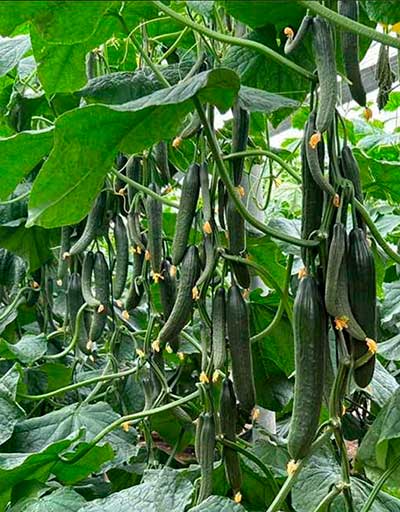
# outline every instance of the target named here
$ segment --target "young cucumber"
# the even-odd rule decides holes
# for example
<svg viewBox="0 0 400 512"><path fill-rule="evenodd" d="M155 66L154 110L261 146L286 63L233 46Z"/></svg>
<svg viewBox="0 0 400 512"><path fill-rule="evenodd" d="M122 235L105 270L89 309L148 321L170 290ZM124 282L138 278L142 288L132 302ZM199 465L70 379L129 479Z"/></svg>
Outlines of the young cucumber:
<svg viewBox="0 0 400 512"><path fill-rule="evenodd" d="M213 477L212 476L214 459L215 445L215 425L213 413L202 413L202 419L200 423L201 427L198 432L199 437L198 446L199 460L201 475L200 488L197 503L203 502L206 498L212 494Z"/></svg>
<svg viewBox="0 0 400 512"><path fill-rule="evenodd" d="M177 266L182 260L186 250L188 242L191 227L195 213L199 194L200 185L199 164L193 164L189 167L182 184L180 203L176 221L175 231L172 246L172 263Z"/></svg>
<svg viewBox="0 0 400 512"><path fill-rule="evenodd" d="M227 226L229 246L229 252L233 255L242 255L246 248L246 237L244 219L238 211L232 199L229 197L227 202L226 213ZM235 277L240 286L247 289L250 285L250 274L247 266L241 263L232 261L231 264Z"/></svg>
<svg viewBox="0 0 400 512"><path fill-rule="evenodd" d="M58 260L57 279L57 283L60 287L63 283L64 277L66 276L68 269L68 258L63 256L68 254L71 246L71 237L73 229L71 226L63 226L61 229L61 238L60 251Z"/></svg>
<svg viewBox="0 0 400 512"><path fill-rule="evenodd" d="M133 255L133 267L131 281L128 291L127 297L125 303L125 309L128 313L132 313L134 309L138 306L142 297L144 290L143 284L137 284L136 279L141 276L142 272L143 265L144 259L144 254L142 251L141 253L135 252Z"/></svg>
<svg viewBox="0 0 400 512"><path fill-rule="evenodd" d="M239 106L237 101L232 108L233 117L232 128L232 138L231 153L246 151L248 138L250 118L249 112ZM244 157L233 159L231 165L234 186L239 186L241 183L244 165Z"/></svg>
<svg viewBox="0 0 400 512"><path fill-rule="evenodd" d="M146 209L148 224L148 240L147 249L149 253L152 271L156 281L161 271L162 249L162 203L150 196L148 196L146 202ZM158 191L156 185L151 184L149 188L156 192Z"/></svg>
<svg viewBox="0 0 400 512"><path fill-rule="evenodd" d="M364 198L363 199L363 195L360 174L360 170L357 162L350 147L346 143L342 149L340 159L341 170L344 177L351 181L353 185L355 198L362 203ZM365 222L361 214L357 210L356 215L358 227L361 227L365 232Z"/></svg>
<svg viewBox="0 0 400 512"><path fill-rule="evenodd" d="M94 269L95 297L100 301L100 305L96 310L93 315L89 333L89 338L90 342L94 342L98 340L104 331L107 319L107 315L109 312L109 291L110 275L108 265L102 252L98 251L95 256Z"/></svg>
<svg viewBox="0 0 400 512"><path fill-rule="evenodd" d="M249 323L249 318L247 305L242 296L240 289L234 285L228 290L226 316L229 346L232 362L232 374L236 395L239 401L239 409L247 420L250 416L255 403L255 391L250 340Z"/></svg>
<svg viewBox="0 0 400 512"><path fill-rule="evenodd" d="M288 441L288 449L290 455L295 461L306 456L312 443L318 426L322 402L324 383L325 363L328 345L328 330L327 317L316 277L307 274L300 281L294 304L293 317L295 348L295 366L296 372L293 409Z"/></svg>
<svg viewBox="0 0 400 512"><path fill-rule="evenodd" d="M76 320L79 309L84 303L81 286L81 279L79 273L72 273L70 276L67 291L67 301L68 313L71 330L71 334L74 335L76 327ZM83 321L81 321L78 334L78 342L77 342L79 349L87 355L89 352L86 347L88 339L86 329Z"/></svg>
<svg viewBox="0 0 400 512"><path fill-rule="evenodd" d="M92 209L88 215L83 233L77 241L73 245L69 251L70 256L71 255L79 254L85 250L96 237L103 224L106 205L106 193L102 191L96 200Z"/></svg>
<svg viewBox="0 0 400 512"><path fill-rule="evenodd" d="M285 33L289 36L287 40L284 47L284 53L289 54L296 50L300 45L309 29L312 21L312 16L307 14L306 14L303 19L295 36L293 32L289 27L289 29L285 29Z"/></svg>
<svg viewBox="0 0 400 512"><path fill-rule="evenodd" d="M214 294L212 305L212 357L214 369L223 369L226 363L226 296L224 288L219 287Z"/></svg>
<svg viewBox="0 0 400 512"><path fill-rule="evenodd" d="M100 301L93 295L91 287L93 269L94 267L95 256L92 251L88 251L85 255L82 268L82 291L83 297L85 301L90 307L97 308L100 306Z"/></svg>
<svg viewBox="0 0 400 512"><path fill-rule="evenodd" d="M123 293L126 283L128 269L129 255L129 245L126 226L121 216L117 215L115 219L114 233L116 252L115 279L113 289L114 298L119 299Z"/></svg>
<svg viewBox="0 0 400 512"><path fill-rule="evenodd" d="M197 248L194 246L189 246L184 256L181 267L179 283L176 299L171 312L168 318L159 333L158 339L161 344L173 343L176 338L189 320L193 309L193 290L199 274L200 266L200 262Z"/></svg>

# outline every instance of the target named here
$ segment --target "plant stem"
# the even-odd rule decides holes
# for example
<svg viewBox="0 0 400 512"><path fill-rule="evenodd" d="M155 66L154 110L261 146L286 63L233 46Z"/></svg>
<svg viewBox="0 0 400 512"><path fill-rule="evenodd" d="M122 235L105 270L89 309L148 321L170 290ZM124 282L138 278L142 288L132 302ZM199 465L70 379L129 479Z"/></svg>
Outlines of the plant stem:
<svg viewBox="0 0 400 512"><path fill-rule="evenodd" d="M384 33L379 32L373 29L351 19L341 15L319 3L318 1L310 0L297 0L299 4L300 4L311 11L325 18L336 25L347 31L353 32L359 35L379 42L385 45L400 49L400 41Z"/></svg>
<svg viewBox="0 0 400 512"><path fill-rule="evenodd" d="M319 438L315 440L310 449L309 453L306 457L299 461L295 470L290 474L281 488L279 492L267 510L267 512L278 512L292 488L296 481L301 470L314 452L331 436L331 429L327 429Z"/></svg>
<svg viewBox="0 0 400 512"><path fill-rule="evenodd" d="M159 64L164 60L168 58L175 50L178 46L180 42L187 32L189 27L185 27L179 34L176 40L160 58L157 64Z"/></svg>
<svg viewBox="0 0 400 512"><path fill-rule="evenodd" d="M234 185L231 180L228 172L222 159L219 147L213 131L210 126L202 105L198 98L194 96L193 100L203 125L207 139L217 167L220 177L224 183L228 192L238 211L245 220L260 231L274 238L303 247L314 247L319 245L319 241L304 240L299 238L295 238L285 234L266 225L253 216L246 208L238 196Z"/></svg>
<svg viewBox="0 0 400 512"><path fill-rule="evenodd" d="M159 1L152 1L153 4L161 11L167 14L172 18L186 26L192 28L193 30L218 41L232 45L252 49L260 53L312 81L315 81L315 76L309 72L270 48L258 42L247 39L243 39L228 35L212 30L189 19L179 14L175 11L161 2Z"/></svg>
<svg viewBox="0 0 400 512"><path fill-rule="evenodd" d="M315 509L314 512L325 512L329 509L327 508L339 494L341 494L346 487L346 483L340 482L334 486L331 490L320 502Z"/></svg>
<svg viewBox="0 0 400 512"><path fill-rule="evenodd" d="M20 201L24 199L29 196L31 191L29 190L24 193L18 196L8 200L0 202L0 206L12 204Z"/></svg>
<svg viewBox="0 0 400 512"><path fill-rule="evenodd" d="M229 160L242 157L259 156L265 156L270 159L276 162L294 178L296 182L301 183L301 178L295 170L284 160L273 152L266 150L253 149L253 150L242 151L222 156L223 160Z"/></svg>
<svg viewBox="0 0 400 512"><path fill-rule="evenodd" d="M83 316L85 310L87 306L87 303L84 303L78 311L75 322L75 330L71 341L69 345L62 351L58 353L44 356L45 360L52 360L61 358L68 354L75 346L78 340Z"/></svg>
<svg viewBox="0 0 400 512"><path fill-rule="evenodd" d="M397 457L381 476L375 484L370 494L361 511L362 512L370 512L373 503L385 482L400 465L400 457Z"/></svg>
<svg viewBox="0 0 400 512"><path fill-rule="evenodd" d="M140 368L140 366L136 367L122 372L103 375L75 383L55 390L44 394L36 395L27 395L22 393L18 393L18 396L23 399L36 401L53 397L53 396L74 390L78 388L87 386L93 384L121 378L128 376L137 372Z"/></svg>
<svg viewBox="0 0 400 512"><path fill-rule="evenodd" d="M122 424L131 422L164 412L189 402L200 396L200 390L196 390L196 391L187 396L176 401L165 404L161 406L120 417L106 427L95 436L86 447L70 459L67 459L61 456L60 457L62 461L71 464L81 459L85 455L99 442L107 435Z"/></svg>

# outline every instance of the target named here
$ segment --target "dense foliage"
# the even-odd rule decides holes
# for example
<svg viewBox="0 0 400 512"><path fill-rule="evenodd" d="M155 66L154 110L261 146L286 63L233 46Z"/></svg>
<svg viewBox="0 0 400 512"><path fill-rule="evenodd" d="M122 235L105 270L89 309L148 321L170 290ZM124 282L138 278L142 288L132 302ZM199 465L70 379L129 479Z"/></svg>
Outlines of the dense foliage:
<svg viewBox="0 0 400 512"><path fill-rule="evenodd" d="M400 510L399 283L400 172L398 131L371 113L379 110L396 115L400 104L390 47L400 51L400 39L389 34L398 30L400 9L396 1L224 1L212 2L28 1L0 3L0 496L0 510L18 512L53 511L197 511L392 512ZM374 40L380 46L375 63L378 98L368 104L359 63ZM283 121L300 131L277 148L270 145L273 132ZM351 111L343 112L341 97L348 95L358 104Z"/></svg>

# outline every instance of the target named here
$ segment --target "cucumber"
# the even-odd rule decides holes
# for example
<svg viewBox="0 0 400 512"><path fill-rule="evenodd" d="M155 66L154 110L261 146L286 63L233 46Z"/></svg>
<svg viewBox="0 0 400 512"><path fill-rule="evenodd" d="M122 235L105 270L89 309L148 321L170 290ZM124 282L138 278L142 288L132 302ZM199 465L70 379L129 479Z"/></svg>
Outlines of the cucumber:
<svg viewBox="0 0 400 512"><path fill-rule="evenodd" d="M349 87L352 98L361 106L366 107L366 93L361 76L359 58L359 36L355 33L343 30L341 33L341 42L343 59L346 75L350 82ZM358 2L355 0L338 0L338 13L354 21L358 21Z"/></svg>
<svg viewBox="0 0 400 512"><path fill-rule="evenodd" d="M168 147L166 141L161 141L155 145L154 152L155 159L156 165L160 173L163 184L168 184L171 177L169 168L168 155Z"/></svg>
<svg viewBox="0 0 400 512"><path fill-rule="evenodd" d="M131 246L134 248L135 252L145 252L146 246L146 241L140 229L140 216L139 212L129 212L127 219L128 233Z"/></svg>
<svg viewBox="0 0 400 512"><path fill-rule="evenodd" d="M169 261L170 260L163 260L161 273L162 277L159 282L160 295L164 322L169 318L176 300L177 289L175 272L173 271L173 267ZM179 345L179 337L177 336L169 342L169 344L175 353L177 352Z"/></svg>
<svg viewBox="0 0 400 512"><path fill-rule="evenodd" d="M320 16L317 16L312 19L311 25L313 37L313 47L316 64L319 83L319 95L318 108L316 120L316 129L319 133L323 133L331 126L335 114L335 110L337 95L337 82L336 59L333 42L331 28L328 22Z"/></svg>
<svg viewBox="0 0 400 512"><path fill-rule="evenodd" d="M250 340L249 322L249 318L247 305L243 298L239 288L235 285L229 288L227 300L226 318L229 346L232 362L232 374L236 395L239 401L239 409L247 420L250 416L255 403L255 391Z"/></svg>
<svg viewBox="0 0 400 512"><path fill-rule="evenodd" d="M88 215L83 233L77 241L73 245L69 251L70 256L82 253L94 240L103 226L106 204L106 193L102 192L97 198L92 209L91 210Z"/></svg>
<svg viewBox="0 0 400 512"><path fill-rule="evenodd" d="M246 151L248 138L250 118L249 112L239 106L238 102L236 101L232 109L233 116L232 129L232 136L231 153ZM244 165L244 157L232 159L231 168L234 185L238 187L241 183Z"/></svg>
<svg viewBox="0 0 400 512"><path fill-rule="evenodd" d="M310 172L315 182L319 187L336 201L338 197L333 187L325 177L324 178L323 170L320 163L320 157L318 151L318 143L315 147L309 143L312 136L315 131L317 114L313 111L310 115L306 126L305 135L305 148L308 166Z"/></svg>
<svg viewBox="0 0 400 512"><path fill-rule="evenodd" d="M323 395L326 359L328 346L328 327L326 314L318 283L315 277L306 274L301 280L296 294L293 311L293 319L295 346L295 363L296 373L293 410L288 440L288 448L290 456L295 460L301 459L307 455L317 430L318 426Z"/></svg>
<svg viewBox="0 0 400 512"><path fill-rule="evenodd" d="M119 299L123 293L126 283L128 270L129 254L129 245L127 232L124 221L120 215L117 215L115 219L114 230L114 234L116 250L116 254L115 277L113 289L114 298Z"/></svg>
<svg viewBox="0 0 400 512"><path fill-rule="evenodd" d="M200 176L200 186L203 205L203 213L204 223L203 230L206 234L210 234L210 229L212 229L212 220L213 214L210 195L208 166L206 162L203 162L200 166L199 172Z"/></svg>
<svg viewBox="0 0 400 512"><path fill-rule="evenodd" d="M97 308L100 306L100 301L93 295L91 287L93 269L94 267L95 256L92 251L88 251L85 256L82 268L82 292L84 300L90 307Z"/></svg>
<svg viewBox="0 0 400 512"><path fill-rule="evenodd" d="M126 167L126 173L127 177L136 182L141 183L142 179L142 168L141 159L136 156L132 156L128 161ZM128 199L130 206L133 200L133 199L137 192L137 189L128 184Z"/></svg>
<svg viewBox="0 0 400 512"><path fill-rule="evenodd" d="M289 29L289 35L284 47L284 53L289 54L296 50L300 45L309 29L312 21L312 16L307 14L306 14L303 19L295 36L293 37L292 31L293 30Z"/></svg>
<svg viewBox="0 0 400 512"><path fill-rule="evenodd" d="M217 252L215 246L214 238L213 234L204 234L204 244L203 242L205 257L205 262L204 267L196 283L196 287L198 288L204 284L209 282L212 277L217 261Z"/></svg>
<svg viewBox="0 0 400 512"><path fill-rule="evenodd" d="M212 358L214 369L224 369L226 362L226 296L224 288L219 287L214 294L212 305Z"/></svg>
<svg viewBox="0 0 400 512"><path fill-rule="evenodd" d="M81 286L81 279L79 273L72 273L70 276L67 291L67 304L69 320L71 328L72 336L75 332L77 314L80 308L84 303ZM88 338L84 322L81 322L78 335L78 342L77 342L79 349L86 354L88 354L87 344Z"/></svg>
<svg viewBox="0 0 400 512"><path fill-rule="evenodd" d="M221 433L225 439L234 442L236 438L237 410L236 403L236 398L231 380L229 378L225 378L223 382L220 403L220 419ZM223 445L223 459L227 480L233 491L234 496L240 490L242 483L242 474L240 464L240 458L238 453L233 449Z"/></svg>
<svg viewBox="0 0 400 512"><path fill-rule="evenodd" d="M159 333L158 339L161 344L173 343L183 328L189 320L192 313L193 305L193 290L199 274L200 266L198 251L195 246L189 246L184 256L181 267L179 283L177 295L171 312L168 318Z"/></svg>
<svg viewBox="0 0 400 512"><path fill-rule="evenodd" d="M109 298L110 294L109 291L110 275L108 265L102 252L98 251L95 256L94 267L94 273L95 295L101 304L96 310L93 315L89 333L89 342L95 342L100 338L104 330L109 312Z"/></svg>
<svg viewBox="0 0 400 512"><path fill-rule="evenodd" d="M172 263L177 266L182 260L186 250L188 242L191 226L195 215L197 203L199 195L200 181L199 169L200 171L199 164L193 164L189 167L182 184L180 203L176 221L175 231L172 246Z"/></svg>
<svg viewBox="0 0 400 512"><path fill-rule="evenodd" d="M328 312L336 321L337 328L345 328L350 335L354 338L361 341L365 341L368 336L355 319L350 305L348 285L348 274L346 258L347 240L347 234L344 225L340 223L336 223L333 228L333 235L329 251L326 275L325 294L325 305ZM342 319L344 323L340 322Z"/></svg>
<svg viewBox="0 0 400 512"><path fill-rule="evenodd" d="M231 197L229 196L226 209L226 217L228 234L229 248L229 254L236 255L242 256L246 249L245 232L245 228L244 219L238 211ZM240 263L231 261L230 263L236 279L239 284L244 288L249 288L250 284L250 275L247 265Z"/></svg>
<svg viewBox="0 0 400 512"><path fill-rule="evenodd" d="M144 252L139 253L135 252L133 255L133 267L131 281L128 291L125 303L125 310L128 314L132 312L139 304L143 294L144 290L143 284L136 284L136 278L141 277L144 260Z"/></svg>
<svg viewBox="0 0 400 512"><path fill-rule="evenodd" d="M360 174L360 170L357 162L350 147L346 143L342 148L340 160L341 168L344 177L351 181L353 185L354 191L354 195L359 202L363 203L364 199L362 189ZM360 227L365 231L366 227L365 222L361 214L357 210L356 216L358 227Z"/></svg>
<svg viewBox="0 0 400 512"><path fill-rule="evenodd" d="M377 315L376 292L376 276L374 258L371 250L368 244L365 233L361 228L355 228L350 232L349 239L348 262L349 276L348 274L350 304L355 318L367 335L375 340L377 339ZM354 378L358 386L365 387L371 382L373 376L375 365L375 357L371 357L367 363L361 367L355 369L354 374ZM365 342L361 342L356 339L352 341L352 346L354 359L357 359L368 352L368 347Z"/></svg>
<svg viewBox="0 0 400 512"><path fill-rule="evenodd" d="M197 500L197 503L201 503L212 494L213 478L212 474L213 469L215 446L215 425L213 413L202 413L201 427L199 431L199 440L198 444L199 456L199 461L201 473L201 479L199 493Z"/></svg>
<svg viewBox="0 0 400 512"><path fill-rule="evenodd" d="M227 201L227 192L224 185L223 181L219 178L217 186L218 192L218 217L219 223L222 229L226 231L225 212Z"/></svg>
<svg viewBox="0 0 400 512"><path fill-rule="evenodd" d="M152 197L148 196L146 202L146 209L148 224L148 238L147 249L150 255L151 268L156 281L161 271L162 249L162 203ZM157 188L154 184L150 184L150 188L155 192L158 192Z"/></svg>
<svg viewBox="0 0 400 512"><path fill-rule="evenodd" d="M69 253L71 245L71 237L73 229L71 226L63 226L61 229L61 238L60 251L58 261L57 278L57 282L58 286L62 286L64 278L68 271L68 258L63 256Z"/></svg>
<svg viewBox="0 0 400 512"><path fill-rule="evenodd" d="M307 136L305 136L302 141L301 152L302 187L302 207L301 230L301 238L308 239L311 233L319 229L321 225L322 215L324 200L323 190L317 184L312 176L308 163L306 155L306 147L308 143ZM319 164L321 169L323 169L324 161L324 148L323 139L317 146ZM301 252L304 264L307 265L307 249L302 247ZM310 133L307 125L304 133Z"/></svg>

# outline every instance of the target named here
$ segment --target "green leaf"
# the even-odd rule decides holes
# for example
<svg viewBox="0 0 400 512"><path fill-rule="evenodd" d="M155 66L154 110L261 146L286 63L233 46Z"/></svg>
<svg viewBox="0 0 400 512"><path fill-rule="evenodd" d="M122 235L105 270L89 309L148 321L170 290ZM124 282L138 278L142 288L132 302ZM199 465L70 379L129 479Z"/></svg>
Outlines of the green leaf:
<svg viewBox="0 0 400 512"><path fill-rule="evenodd" d="M0 39L0 76L4 76L16 66L22 58L26 52L30 49L31 45L29 36L22 35L11 38L4 38Z"/></svg>
<svg viewBox="0 0 400 512"><path fill-rule="evenodd" d="M251 260L262 266L267 278L265 279L265 283L269 288L283 291L283 289L286 273L286 269L281 263L283 258L282 253L276 243L265 236L263 237L249 237L248 244L248 250Z"/></svg>
<svg viewBox="0 0 400 512"><path fill-rule="evenodd" d="M178 472L169 468L165 468L159 471L153 470L146 471L143 483L115 493L106 498L95 500L81 508L79 512L115 512L115 510L129 510L129 512L154 512L158 511L179 512L184 512L191 502L193 490L193 484Z"/></svg>
<svg viewBox="0 0 400 512"><path fill-rule="evenodd" d="M381 361L377 360L375 368L374 375L369 387L372 400L376 403L381 407L385 405L399 387L399 385L396 380L380 362ZM379 351L381 347L381 344L379 344ZM381 355L380 351L378 355Z"/></svg>
<svg viewBox="0 0 400 512"><path fill-rule="evenodd" d="M281 109L287 109L292 110L296 109L300 106L299 102L285 97L281 95L271 93L263 90L245 86L241 86L238 96L238 103L242 108L251 112L261 112L269 114Z"/></svg>
<svg viewBox="0 0 400 512"><path fill-rule="evenodd" d="M0 179L2 184L0 192L0 200L6 199L14 190L21 181L41 160L45 156L49 153L52 146L54 133L53 128L40 131L32 131L22 132L5 139L0 139L0 152L2 156L0 167Z"/></svg>
<svg viewBox="0 0 400 512"><path fill-rule="evenodd" d="M20 373L17 366L13 366L7 373L0 378L0 445L7 441L11 436L17 422L24 418L25 414L23 410L16 402L16 394L18 382L20 378Z"/></svg>
<svg viewBox="0 0 400 512"><path fill-rule="evenodd" d="M35 335L26 334L15 344L8 343L5 339L0 339L0 357L7 359L15 360L16 359L23 363L30 364L39 359L46 353L47 347L47 340L45 334Z"/></svg>
<svg viewBox="0 0 400 512"><path fill-rule="evenodd" d="M365 0L364 4L368 15L370 19L380 23L387 24L394 24L400 21L400 10L399 3L395 0L387 0L379 2L375 0Z"/></svg>
<svg viewBox="0 0 400 512"><path fill-rule="evenodd" d="M232 0L225 0L223 3L226 9L233 17L254 28L263 27L268 24L273 24L278 26L280 31L287 26L297 27L305 13L304 7L290 1L268 1L268 6L257 0L240 1Z"/></svg>
<svg viewBox="0 0 400 512"><path fill-rule="evenodd" d="M239 504L228 498L220 496L211 496L200 504L194 507L189 509L189 512L246 512L243 506Z"/></svg>
<svg viewBox="0 0 400 512"><path fill-rule="evenodd" d="M383 342L379 343L379 347L378 351L380 356L389 361L400 361L400 334L398 334L393 337Z"/></svg>
<svg viewBox="0 0 400 512"><path fill-rule="evenodd" d="M51 362L40 365L36 365L33 367L25 369L25 380L26 384L22 385L20 392L32 394L41 394L58 389L58 388L66 386L71 383L72 375L72 368L60 363Z"/></svg>
<svg viewBox="0 0 400 512"><path fill-rule="evenodd" d="M25 499L10 510L10 512L77 512L86 502L82 496L73 490L68 488L60 488L49 494L49 495Z"/></svg>
<svg viewBox="0 0 400 512"><path fill-rule="evenodd" d="M73 404L54 411L42 416L28 419L19 423L15 429L14 434L8 445L8 450L31 451L39 451L50 444L67 437L81 428L85 429L83 440L90 441L102 430L114 421L120 416L113 411L110 405L104 402L99 402L95 404ZM129 432L125 432L121 429L116 429L103 438L99 445L110 442L117 453L117 462L125 462L138 451L135 445L136 433L132 428Z"/></svg>
<svg viewBox="0 0 400 512"><path fill-rule="evenodd" d="M110 170L118 150L131 154L141 151L158 141L175 136L184 116L194 108L192 99L196 94L201 101L213 103L222 111L226 111L232 104L239 87L238 77L228 69L216 69L201 73L189 80L167 89L163 89L143 98L117 106L91 105L68 112L59 117L56 123L54 148L35 181L30 195L28 226L36 224L49 228L78 222L86 215L102 186L106 173Z"/></svg>

